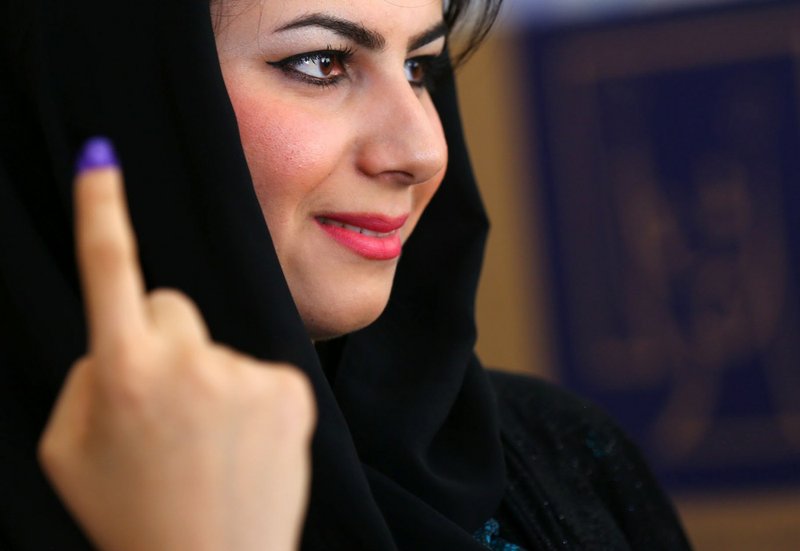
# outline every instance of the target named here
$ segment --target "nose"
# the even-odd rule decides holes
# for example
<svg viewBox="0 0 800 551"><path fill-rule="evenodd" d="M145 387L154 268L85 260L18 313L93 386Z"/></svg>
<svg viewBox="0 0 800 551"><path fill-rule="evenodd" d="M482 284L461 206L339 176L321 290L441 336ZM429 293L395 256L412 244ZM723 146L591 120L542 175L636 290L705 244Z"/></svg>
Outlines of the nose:
<svg viewBox="0 0 800 551"><path fill-rule="evenodd" d="M403 79L393 79L376 86L363 97L357 161L359 170L370 177L393 180L407 184L425 183L440 174L447 165L447 147L438 114L426 92L416 89Z"/></svg>

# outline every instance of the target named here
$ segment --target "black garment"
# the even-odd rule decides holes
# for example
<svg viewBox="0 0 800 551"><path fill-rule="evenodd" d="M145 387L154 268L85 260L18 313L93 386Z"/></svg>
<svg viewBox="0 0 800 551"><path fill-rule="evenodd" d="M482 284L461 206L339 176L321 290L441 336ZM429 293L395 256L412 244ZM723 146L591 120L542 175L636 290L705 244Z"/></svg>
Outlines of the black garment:
<svg viewBox="0 0 800 551"><path fill-rule="evenodd" d="M308 374L315 391L320 420L314 437L312 494L303 540L303 549L368 550L478 550L471 534L497 512L505 490L506 477L496 409L490 384L474 353L473 305L487 224L470 169L459 120L451 74L437 82L435 98L451 153L448 175L404 249L389 305L377 323L339 341L335 365L326 378L291 298L259 207L239 140L235 117L220 73L206 0L139 0L131 3L102 0L0 0L0 548L4 551L84 550L91 548L43 479L35 458L36 443L69 365L85 351L85 327L73 255L71 193L73 157L87 137L99 134L113 139L123 165L132 220L138 237L141 262L148 287L178 287L196 301L215 339L260 359L290 361Z"/></svg>
<svg viewBox="0 0 800 551"><path fill-rule="evenodd" d="M220 71L207 0L138 0L132 3L103 0L0 0L0 332L0 542L5 549L29 551L87 549L86 543L48 487L35 461L35 445L69 365L85 351L85 329L72 246L71 182L74 156L88 136L106 135L115 143L124 171L132 221L138 237L141 263L148 287L180 288L199 306L214 339L259 359L288 361L303 370L311 380L319 410L314 442L311 500L303 540L304 549L378 550L407 549L481 549L471 536L496 510L504 490L504 464L490 386L474 354L473 302L487 224L466 156L451 74L438 81L435 99L451 154L448 175L404 249L388 307L376 324L345 339L334 381L327 380L290 295L271 242L243 154L235 118Z"/></svg>
<svg viewBox="0 0 800 551"><path fill-rule="evenodd" d="M636 448L609 417L596 407L559 388L538 379L492 371L490 376L498 397L502 438L508 472L508 484L503 503L496 515L504 538L529 550L549 550L616 551L633 550L652 551L685 550L690 548L672 505L663 493Z"/></svg>

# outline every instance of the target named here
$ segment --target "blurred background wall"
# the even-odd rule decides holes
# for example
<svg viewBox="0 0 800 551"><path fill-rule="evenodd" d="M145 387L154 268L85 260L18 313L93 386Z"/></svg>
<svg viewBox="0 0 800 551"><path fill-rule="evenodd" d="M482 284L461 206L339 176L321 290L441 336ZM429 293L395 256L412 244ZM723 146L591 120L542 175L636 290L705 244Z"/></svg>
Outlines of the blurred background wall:
<svg viewBox="0 0 800 551"><path fill-rule="evenodd" d="M597 0L509 0L489 41L460 72L460 92L467 137L492 226L478 302L479 353L486 365L543 376L559 382L608 409L643 448L660 479L674 498L697 550L800 550L800 3L787 1Z"/></svg>

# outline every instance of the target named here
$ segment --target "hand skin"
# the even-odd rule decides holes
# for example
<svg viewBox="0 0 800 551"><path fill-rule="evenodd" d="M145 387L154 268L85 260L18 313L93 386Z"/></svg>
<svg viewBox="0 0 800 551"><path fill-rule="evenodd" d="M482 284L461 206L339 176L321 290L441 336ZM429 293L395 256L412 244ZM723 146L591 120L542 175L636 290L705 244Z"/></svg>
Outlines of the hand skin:
<svg viewBox="0 0 800 551"><path fill-rule="evenodd" d="M39 444L39 460L56 491L90 538L104 551L289 551L297 548L310 479L310 443L316 415L311 388L306 378L294 367L258 361L211 342L200 314L188 298L174 290L145 291L137 258L135 239L127 215L122 178L117 168L98 168L78 175L75 188L77 250L89 329L89 351L71 369Z"/></svg>

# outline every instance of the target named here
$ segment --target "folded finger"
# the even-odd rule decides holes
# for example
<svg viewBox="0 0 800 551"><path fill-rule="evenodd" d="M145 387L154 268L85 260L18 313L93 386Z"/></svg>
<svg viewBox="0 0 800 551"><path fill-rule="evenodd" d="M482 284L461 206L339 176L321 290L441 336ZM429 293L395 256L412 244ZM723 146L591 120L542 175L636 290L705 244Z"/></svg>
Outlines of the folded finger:
<svg viewBox="0 0 800 551"><path fill-rule="evenodd" d="M149 325L160 334L170 337L182 343L205 343L210 339L209 334L199 310L189 297L174 289L157 289L149 294L146 299L145 308Z"/></svg>

